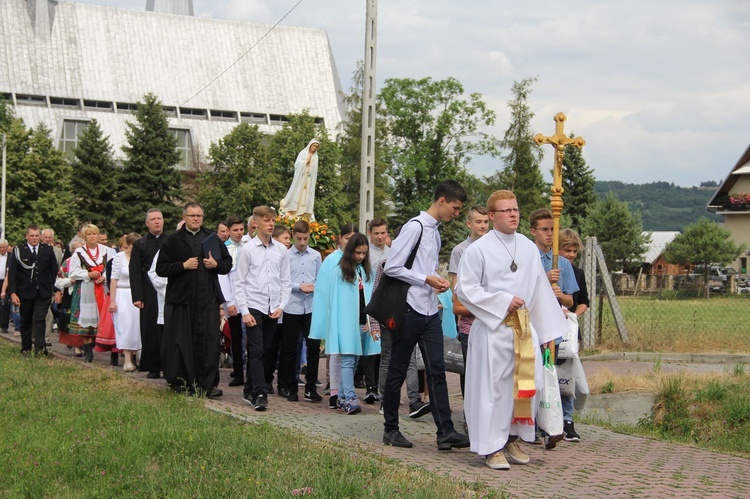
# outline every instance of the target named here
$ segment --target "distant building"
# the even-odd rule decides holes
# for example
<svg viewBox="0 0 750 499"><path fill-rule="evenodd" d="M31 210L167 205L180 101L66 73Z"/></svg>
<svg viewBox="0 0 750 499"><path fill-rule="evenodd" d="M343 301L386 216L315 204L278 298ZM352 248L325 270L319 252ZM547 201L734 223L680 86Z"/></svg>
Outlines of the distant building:
<svg viewBox="0 0 750 499"><path fill-rule="evenodd" d="M681 233L677 231L653 231L651 232L644 232L644 234L650 234L651 238L643 258L643 268L645 273L661 276L670 275L675 276L688 272L684 265L673 264L666 261L664 254L666 246L674 240Z"/></svg>
<svg viewBox="0 0 750 499"><path fill-rule="evenodd" d="M0 0L0 94L14 105L15 114L32 127L43 121L51 128L59 148L70 153L77 144L78 136L92 118L96 118L112 142L117 159L122 157L126 121L132 121L136 103L148 92L153 92L161 101L169 115L170 125L178 139L182 160L178 167L189 167L195 151L207 156L209 147L242 122L258 124L262 132L274 133L285 123L289 114L307 111L330 130L336 129L344 113L340 82L325 30L279 26L269 33L272 25L194 17L192 0L147 0L147 12L50 0Z"/></svg>
<svg viewBox="0 0 750 499"><path fill-rule="evenodd" d="M748 146L726 178L719 187L707 205L708 210L724 217L724 227L731 232L733 241L738 244L744 244L750 249L750 146ZM746 251L735 261L735 267L742 275L747 273L750 251Z"/></svg>

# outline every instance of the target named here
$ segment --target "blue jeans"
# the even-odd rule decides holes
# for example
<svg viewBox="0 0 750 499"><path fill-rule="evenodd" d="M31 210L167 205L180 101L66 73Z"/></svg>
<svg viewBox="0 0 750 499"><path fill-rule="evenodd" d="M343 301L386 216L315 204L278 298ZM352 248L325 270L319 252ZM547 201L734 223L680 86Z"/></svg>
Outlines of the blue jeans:
<svg viewBox="0 0 750 499"><path fill-rule="evenodd" d="M569 396L561 394L561 401L563 412L563 420L566 422L573 422L574 401L574 397Z"/></svg>
<svg viewBox="0 0 750 499"><path fill-rule="evenodd" d="M383 408L385 421L384 426L386 431L399 430L398 413L401 388L404 382L414 348L418 343L422 353L427 373L427 385L429 389L431 410L437 429L437 436L444 436L455 430L452 421L445 374L443 336L441 323L438 314L428 316L417 313L407 306L400 331L394 333L387 379L384 392Z"/></svg>
<svg viewBox="0 0 750 499"><path fill-rule="evenodd" d="M341 388L339 394L339 398L346 400L355 400L356 396L354 384L354 372L356 372L358 356L350 354L340 354L341 362Z"/></svg>

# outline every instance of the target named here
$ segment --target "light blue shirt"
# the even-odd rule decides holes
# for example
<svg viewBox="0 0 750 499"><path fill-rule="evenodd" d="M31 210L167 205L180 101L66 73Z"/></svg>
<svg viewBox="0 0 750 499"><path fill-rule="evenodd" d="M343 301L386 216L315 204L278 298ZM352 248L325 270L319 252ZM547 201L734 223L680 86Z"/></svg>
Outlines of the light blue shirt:
<svg viewBox="0 0 750 499"><path fill-rule="evenodd" d="M410 284L407 297L407 302L412 309L420 314L430 316L438 313L438 299L434 289L425 282L427 276L437 275L438 260L441 243L440 235L438 231L439 221L423 210L420 215L412 219L403 226L399 235L393 242L384 269L385 274L399 279ZM422 238L412 268L408 269L404 266L422 231ZM421 221L421 226L413 220Z"/></svg>
<svg viewBox="0 0 750 499"><path fill-rule="evenodd" d="M312 312L313 297L314 293L305 293L300 290L301 283L315 283L321 264L321 256L319 252L308 247L304 252L300 252L294 244L287 252L289 261L291 280L291 295L287 305L284 309L285 313L300 315L308 314Z"/></svg>
<svg viewBox="0 0 750 499"><path fill-rule="evenodd" d="M558 265L560 272L560 277L558 283L557 283L563 294L571 295L580 290L576 280L572 265L566 258L560 257L558 259ZM552 250L546 253L539 249L542 264L545 272L549 272L552 267Z"/></svg>

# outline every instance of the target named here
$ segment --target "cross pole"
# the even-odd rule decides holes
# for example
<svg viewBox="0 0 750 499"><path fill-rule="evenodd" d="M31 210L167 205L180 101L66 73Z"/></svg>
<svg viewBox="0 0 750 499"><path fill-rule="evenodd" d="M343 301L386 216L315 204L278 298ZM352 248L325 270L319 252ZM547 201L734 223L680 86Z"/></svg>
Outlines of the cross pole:
<svg viewBox="0 0 750 499"><path fill-rule="evenodd" d="M560 112L554 116L555 126L555 134L551 136L545 136L541 134L534 135L534 142L539 146L546 144L552 145L555 150L551 204L551 208L553 216L553 246L552 269L558 269L559 242L559 221L561 216L563 205L562 195L564 191L562 184L562 170L565 147L571 145L581 148L585 145L585 140L580 137L567 137L564 132L564 123L567 118L564 113Z"/></svg>

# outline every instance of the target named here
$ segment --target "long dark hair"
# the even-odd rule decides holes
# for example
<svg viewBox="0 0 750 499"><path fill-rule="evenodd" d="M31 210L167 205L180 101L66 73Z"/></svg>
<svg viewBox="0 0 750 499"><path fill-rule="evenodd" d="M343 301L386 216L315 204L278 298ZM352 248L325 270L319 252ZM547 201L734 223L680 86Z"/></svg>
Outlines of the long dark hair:
<svg viewBox="0 0 750 499"><path fill-rule="evenodd" d="M365 272L367 281L370 281L371 267L369 256L369 243L365 235L356 232L349 240L343 252L343 255L339 263L342 272L342 276L344 280L350 283L355 283L357 278L356 273L356 269L359 264L356 261L354 253L356 248L364 245L368 246L368 252L361 264Z"/></svg>

